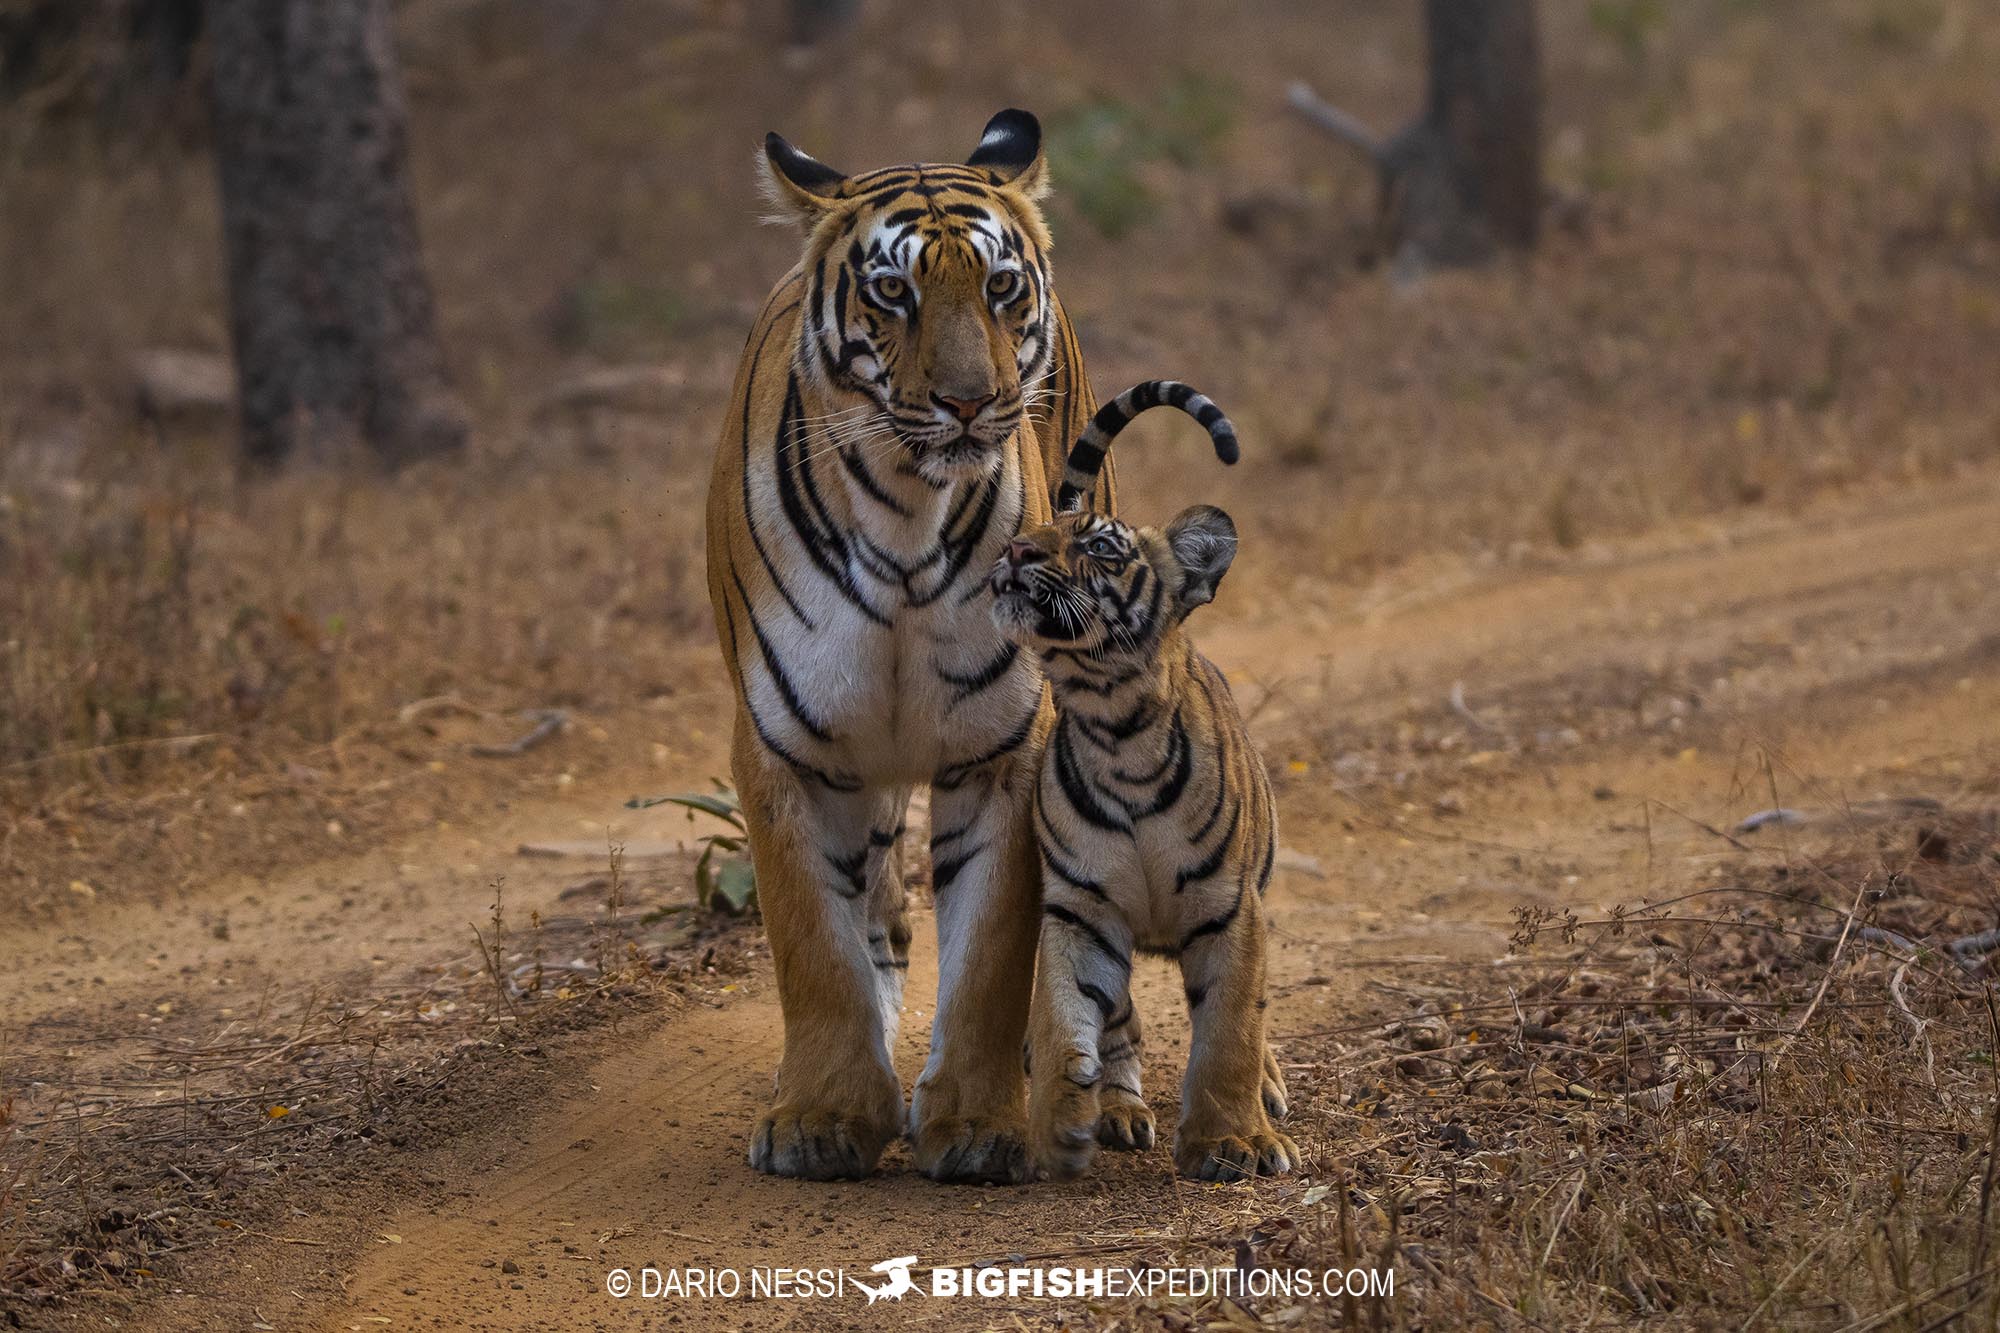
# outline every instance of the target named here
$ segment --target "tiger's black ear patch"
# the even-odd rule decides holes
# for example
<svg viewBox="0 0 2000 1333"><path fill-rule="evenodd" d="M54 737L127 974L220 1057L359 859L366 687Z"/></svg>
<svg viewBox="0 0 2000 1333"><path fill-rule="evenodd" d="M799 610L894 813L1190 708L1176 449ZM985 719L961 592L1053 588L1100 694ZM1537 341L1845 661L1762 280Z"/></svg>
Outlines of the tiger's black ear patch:
<svg viewBox="0 0 2000 1333"><path fill-rule="evenodd" d="M764 143L765 153L772 167L791 184L808 193L823 197L831 197L846 178L845 174L799 150L775 132L767 133Z"/></svg>
<svg viewBox="0 0 2000 1333"><path fill-rule="evenodd" d="M1027 111L1009 108L996 114L988 123L979 142L967 160L967 165L984 168L992 172L998 184L1011 184L1033 175L1041 160L1042 132L1037 118Z"/></svg>

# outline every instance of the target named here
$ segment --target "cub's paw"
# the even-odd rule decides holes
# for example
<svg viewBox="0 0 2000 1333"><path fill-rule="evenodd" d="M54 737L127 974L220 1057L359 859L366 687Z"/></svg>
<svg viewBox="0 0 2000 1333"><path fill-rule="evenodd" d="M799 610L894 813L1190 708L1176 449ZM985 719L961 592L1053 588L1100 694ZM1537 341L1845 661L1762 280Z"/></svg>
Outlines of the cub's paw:
<svg viewBox="0 0 2000 1333"><path fill-rule="evenodd" d="M1097 1141L1104 1147L1118 1151L1143 1151L1153 1147L1156 1138L1154 1117L1149 1107L1137 1099L1114 1101L1107 1100L1100 1113L1096 1131Z"/></svg>
<svg viewBox="0 0 2000 1333"><path fill-rule="evenodd" d="M1094 1154L1101 1123L1099 1086L1103 1070L1096 1054L1070 1050L1059 1061L1052 1059L1043 1062L1051 1068L1047 1077L1033 1086L1030 1104L1031 1136L1034 1175L1038 1178L1063 1180L1075 1178L1087 1168Z"/></svg>
<svg viewBox="0 0 2000 1333"><path fill-rule="evenodd" d="M1246 1180L1255 1175L1273 1176L1290 1173L1302 1162L1299 1150L1287 1136L1267 1128L1238 1134L1184 1137L1177 1142L1175 1154L1177 1170L1184 1176L1194 1179L1231 1182Z"/></svg>
<svg viewBox="0 0 2000 1333"><path fill-rule="evenodd" d="M1096 1128L1091 1122L1067 1122L1037 1127L1032 1136L1032 1174L1038 1180L1073 1180L1088 1168L1096 1149Z"/></svg>
<svg viewBox="0 0 2000 1333"><path fill-rule="evenodd" d="M754 1169L769 1174L816 1180L853 1179L870 1175L895 1128L851 1111L777 1106L759 1120L752 1134L749 1159Z"/></svg>
<svg viewBox="0 0 2000 1333"><path fill-rule="evenodd" d="M1267 1114L1274 1121L1286 1119L1289 1113L1288 1091L1284 1075L1275 1058L1274 1052L1266 1045L1263 1059L1261 1079L1261 1100Z"/></svg>
<svg viewBox="0 0 2000 1333"><path fill-rule="evenodd" d="M914 1135L914 1156L917 1169L938 1182L1019 1184L1028 1178L1029 1166L1025 1128L1017 1117L972 1117L935 1120L919 1125Z"/></svg>

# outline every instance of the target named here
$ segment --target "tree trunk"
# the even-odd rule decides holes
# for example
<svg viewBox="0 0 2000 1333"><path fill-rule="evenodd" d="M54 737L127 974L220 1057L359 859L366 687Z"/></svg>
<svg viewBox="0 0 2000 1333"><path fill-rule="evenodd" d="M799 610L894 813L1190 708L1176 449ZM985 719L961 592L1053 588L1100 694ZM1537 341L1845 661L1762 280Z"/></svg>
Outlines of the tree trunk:
<svg viewBox="0 0 2000 1333"><path fill-rule="evenodd" d="M1368 154L1377 164L1381 183L1378 223L1382 241L1402 270L1484 262L1498 245L1529 249L1537 242L1543 199L1541 168L1541 73L1535 0L1424 0L1429 75L1425 109L1421 117L1383 144L1353 117L1321 101L1301 84L1289 93L1292 106L1320 128Z"/></svg>
<svg viewBox="0 0 2000 1333"><path fill-rule="evenodd" d="M860 0L788 0L792 43L798 46L812 46L835 36L851 26L860 9Z"/></svg>
<svg viewBox="0 0 2000 1333"><path fill-rule="evenodd" d="M244 451L252 462L275 463L300 453L320 462L339 459L358 442L391 465L460 448L467 433L466 415L443 362L406 174L406 111L392 44L389 0L211 0L208 12L213 54L212 97Z"/></svg>
<svg viewBox="0 0 2000 1333"><path fill-rule="evenodd" d="M1533 0L1426 0L1425 11L1429 56L1429 86L1424 117L1401 137L1398 145L1411 155L1407 176L1427 175L1432 181L1410 180L1398 233L1403 244L1418 244L1430 259L1447 263L1481 259L1493 243L1531 249L1537 240L1541 207L1539 39Z"/></svg>

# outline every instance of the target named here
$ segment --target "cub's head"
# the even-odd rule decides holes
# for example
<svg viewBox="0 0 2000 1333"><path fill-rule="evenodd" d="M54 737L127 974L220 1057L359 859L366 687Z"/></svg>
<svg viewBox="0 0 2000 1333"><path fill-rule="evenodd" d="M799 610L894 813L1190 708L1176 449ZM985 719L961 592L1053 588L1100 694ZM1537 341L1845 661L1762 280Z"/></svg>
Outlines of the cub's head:
<svg viewBox="0 0 2000 1333"><path fill-rule="evenodd" d="M1062 513L1050 524L1022 532L1001 556L991 577L995 623L1009 639L1033 649L1063 648L1103 660L1150 661L1167 634L1195 608L1212 600L1236 553L1237 535L1232 519L1221 509L1203 505L1186 509L1164 528L1135 528L1109 516L1087 512Z"/></svg>
<svg viewBox="0 0 2000 1333"><path fill-rule="evenodd" d="M1023 110L996 114L964 165L910 165L849 176L814 159L773 133L765 141L765 190L778 216L806 227L804 322L798 369L836 397L857 396L856 410L826 427L843 443L895 439L921 474L938 482L992 473L1023 417L1028 397L1051 362L1055 320L1047 259L1048 233L1037 203L1047 184L1039 123Z"/></svg>

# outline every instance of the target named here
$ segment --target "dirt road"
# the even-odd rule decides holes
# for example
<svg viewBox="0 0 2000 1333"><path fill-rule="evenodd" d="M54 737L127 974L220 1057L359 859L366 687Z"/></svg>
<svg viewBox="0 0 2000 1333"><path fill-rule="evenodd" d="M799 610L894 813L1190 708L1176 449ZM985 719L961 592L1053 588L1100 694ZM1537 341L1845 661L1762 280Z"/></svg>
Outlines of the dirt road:
<svg viewBox="0 0 2000 1333"><path fill-rule="evenodd" d="M1286 583L1266 556L1200 637L1237 683L1278 776L1287 865L1274 889L1273 1028L1279 1039L1367 1012L1370 981L1412 958L1489 959L1504 952L1515 907L1564 903L1606 906L1701 876L1736 818L1771 804L1825 808L1889 793L1964 800L1966 776L1994 770L2000 736L2000 485L1993 478L1666 535L1541 569L1453 567L1405 574L1357 597ZM1175 1181L1166 1151L1103 1160L1085 1182L1027 1188L942 1188L913 1175L900 1147L871 1181L827 1185L763 1179L744 1164L745 1132L766 1091L782 1037L775 995L762 971L674 1017L582 1042L531 1095L459 1108L467 1127L412 1174L346 1198L296 1198L291 1243L244 1238L148 1312L154 1325L304 1328L836 1328L880 1323L857 1296L835 1301L615 1301L604 1289L611 1268L833 1266L861 1276L873 1262L908 1253L925 1266L1020 1254L1106 1254L1164 1236L1215 1236L1256 1222L1311 1180L1200 1188ZM11 1026L18 1046L42 1041L79 992L150 1003L167 972L283 953L288 984L352 985L456 951L502 871L521 911L556 904L565 876L522 866L519 842L614 823L627 838L663 828L616 810L619 797L663 785L654 772L590 774L546 805L279 884L221 886L205 905L129 909L28 942L20 957L42 957ZM1138 978L1150 1021L1148 1091L1166 1128L1185 1038L1171 975L1157 963ZM935 972L923 921L897 1060L907 1082L920 1066ZM910 1298L896 1317L939 1328L1007 1321L1006 1304ZM719 736L695 739L675 761L687 786L720 769ZM217 941L203 913L229 913L230 941ZM1294 615L1259 615L1282 596Z"/></svg>

